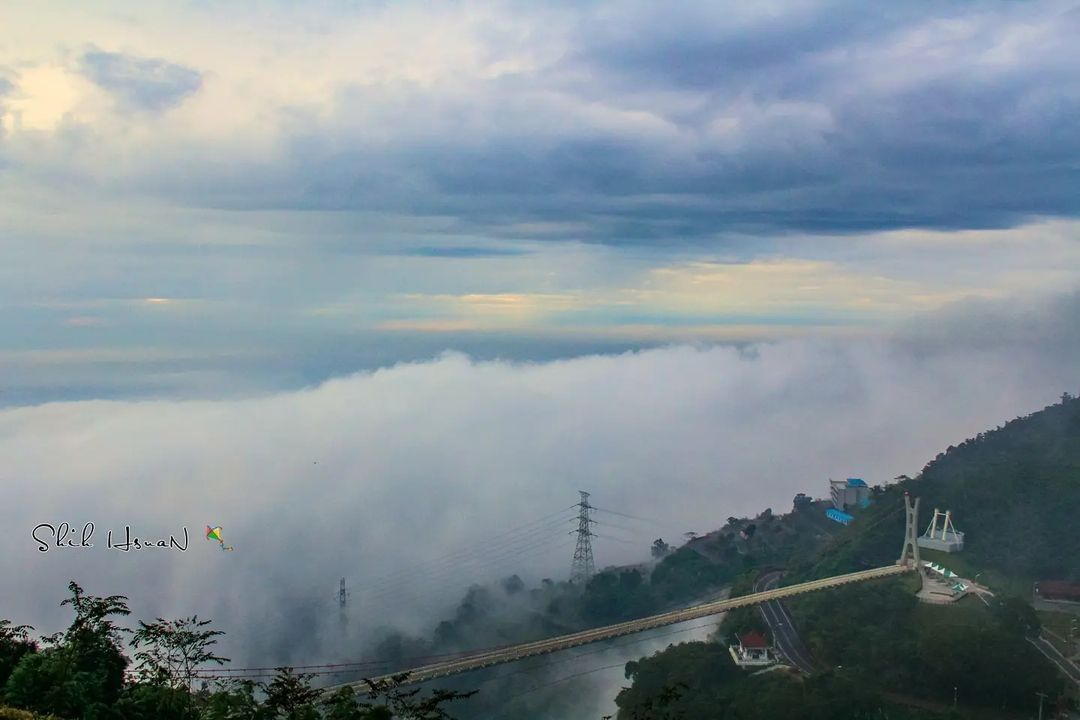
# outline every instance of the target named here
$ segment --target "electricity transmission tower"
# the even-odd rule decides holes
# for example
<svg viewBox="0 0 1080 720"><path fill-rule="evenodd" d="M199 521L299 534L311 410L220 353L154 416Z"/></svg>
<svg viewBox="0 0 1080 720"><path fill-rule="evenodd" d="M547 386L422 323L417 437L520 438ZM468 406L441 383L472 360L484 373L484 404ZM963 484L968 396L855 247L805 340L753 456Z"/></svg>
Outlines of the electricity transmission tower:
<svg viewBox="0 0 1080 720"><path fill-rule="evenodd" d="M340 579L338 595L339 611L339 622L343 633L348 625L348 607L351 591L347 589L345 576Z"/></svg>
<svg viewBox="0 0 1080 720"><path fill-rule="evenodd" d="M594 558L590 538L594 535L589 526L597 521L590 518L591 507L588 501L590 493L583 491L579 491L580 496L578 522L578 529L570 533L577 533L577 541L573 557L571 576L571 583L584 585L595 572Z"/></svg>

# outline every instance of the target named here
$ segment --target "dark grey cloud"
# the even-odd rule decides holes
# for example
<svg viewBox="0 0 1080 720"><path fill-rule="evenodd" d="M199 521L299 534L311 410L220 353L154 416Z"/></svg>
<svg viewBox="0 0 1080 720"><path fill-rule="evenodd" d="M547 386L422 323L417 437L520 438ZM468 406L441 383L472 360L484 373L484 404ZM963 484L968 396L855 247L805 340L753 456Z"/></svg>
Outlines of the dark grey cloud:
<svg viewBox="0 0 1080 720"><path fill-rule="evenodd" d="M768 234L794 232L848 233L903 228L1006 228L1042 215L1074 217L1080 209L1080 57L1071 40L1080 32L1080 12L1058 3L968 5L918 3L885 9L847 2L792 4L786 11L740 19L732 8L690 3L661 9L624 4L602 13L593 5L579 13L566 57L534 71L476 83L469 93L443 97L438 89L353 87L338 97L339 124L313 118L305 130L298 122L288 140L290 162L267 173L231 175L230 192L211 186L195 201L230 206L384 211L454 217L463 229L512 233L516 225L555 221L580 223L579 239L611 243L708 236L728 231ZM561 95L570 105L600 107L612 113L648 114L667 128L591 125L538 98L543 93ZM415 135L404 125L398 136L374 145L346 119L372 111L386 126L410 117L436 117L443 130ZM470 119L475 108L486 120L482 130Z"/></svg>
<svg viewBox="0 0 1080 720"><path fill-rule="evenodd" d="M189 67L154 58L144 58L126 54L92 49L84 53L81 59L81 71L87 78L110 93L120 102L127 107L143 111L158 112L174 107L201 87L202 77L199 72Z"/></svg>
<svg viewBox="0 0 1080 720"><path fill-rule="evenodd" d="M441 232L459 236L581 240L616 245L700 246L740 234L751 249L763 237L797 233L849 234L906 228L953 229L1013 227L1043 216L1076 217L1080 212L1080 55L1073 40L1080 32L1080 8L1053 0L1025 3L902 3L883 8L845 0L791 1L774 4L688 2L666 7L630 2L535 7L516 4L515 22L531 31L514 33L480 22L474 38L487 60L534 58L512 73L460 73L423 84L401 79L339 86L332 102L310 107L299 104L260 115L279 131L280 147L245 154L244 143L206 144L198 137L170 139L129 182L132 188L193 205L225 209L346 211L397 218L437 217ZM195 70L166 62L92 49L84 58L84 72L128 106L150 110L170 107L198 89L202 77ZM565 48L561 54L531 52L541 45ZM49 172L77 172L59 160Z"/></svg>
<svg viewBox="0 0 1080 720"><path fill-rule="evenodd" d="M578 29L578 48L566 59L569 66L583 65L591 71L619 76L626 88L635 89L647 84L662 88L678 87L713 92L725 88L754 86L758 93L806 91L786 82L798 67L818 54L856 40L866 41L886 34L915 17L942 15L942 4L910 3L908 8L885 7L870 9L855 2L844 1L823 3L790 3L781 11L746 12L748 8L734 9L730 3L686 3L676 7L631 3L623 13L598 15L586 13Z"/></svg>

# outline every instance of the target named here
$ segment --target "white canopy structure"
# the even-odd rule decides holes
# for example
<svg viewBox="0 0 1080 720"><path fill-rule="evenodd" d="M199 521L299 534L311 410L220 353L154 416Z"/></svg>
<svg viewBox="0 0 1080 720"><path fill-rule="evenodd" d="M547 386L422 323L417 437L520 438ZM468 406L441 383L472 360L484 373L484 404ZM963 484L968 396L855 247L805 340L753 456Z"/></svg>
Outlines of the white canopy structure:
<svg viewBox="0 0 1080 720"><path fill-rule="evenodd" d="M942 512L935 508L933 518L925 533L918 538L918 545L923 548L942 551L951 553L963 550L964 544L964 534L956 529L952 521L951 510Z"/></svg>

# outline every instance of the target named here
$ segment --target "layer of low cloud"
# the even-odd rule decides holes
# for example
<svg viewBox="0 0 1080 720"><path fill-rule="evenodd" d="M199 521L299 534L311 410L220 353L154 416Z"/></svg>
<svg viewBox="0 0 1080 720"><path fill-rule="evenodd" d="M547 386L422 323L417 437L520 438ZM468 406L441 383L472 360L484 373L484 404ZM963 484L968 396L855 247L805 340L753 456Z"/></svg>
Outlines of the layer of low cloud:
<svg viewBox="0 0 1080 720"><path fill-rule="evenodd" d="M57 403L0 412L3 502L0 506L0 572L2 613L47 632L61 628L64 615L58 605L66 579L76 578L92 592L129 594L138 617L200 613L229 631L228 654L244 665L354 658L381 624L424 631L470 582L517 571L530 579L565 576L571 551L564 531L551 530L536 547L486 546L479 540L567 507L587 488L597 505L655 519L655 524L610 531L637 546L596 539L599 564L643 560L653 537L714 529L730 515L785 509L796 491L823 495L827 477L861 476L874 485L917 470L942 448L1023 413L1038 409L1080 384L1076 297L985 330L917 333L886 341L791 340L742 348L681 346L544 363L475 362L457 353L337 379L306 390L237 400ZM30 533L36 523L97 523L96 548L38 551ZM142 538L190 530L192 547L186 553L158 550L125 554L104 548L105 533L129 526ZM462 546L474 560L498 548L499 563L478 561L420 573L409 568ZM342 575L355 590L348 631L340 634L334 596ZM205 524L222 525L233 552L222 552L200 535Z"/></svg>

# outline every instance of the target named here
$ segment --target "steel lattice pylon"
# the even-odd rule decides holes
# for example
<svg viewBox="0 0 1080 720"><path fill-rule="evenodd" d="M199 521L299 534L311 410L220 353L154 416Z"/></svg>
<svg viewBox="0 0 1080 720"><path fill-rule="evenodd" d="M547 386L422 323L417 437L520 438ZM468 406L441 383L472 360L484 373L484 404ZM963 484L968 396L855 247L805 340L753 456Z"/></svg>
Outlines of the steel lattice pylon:
<svg viewBox="0 0 1080 720"><path fill-rule="evenodd" d="M590 518L591 507L588 501L590 493L583 491L579 491L580 496L578 521L579 519L579 528L575 531L578 537L573 557L571 576L571 583L584 585L595 572L595 565L591 542L592 533L590 527L595 521Z"/></svg>

